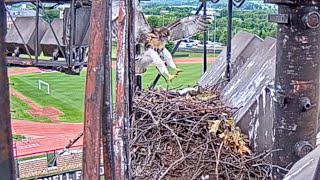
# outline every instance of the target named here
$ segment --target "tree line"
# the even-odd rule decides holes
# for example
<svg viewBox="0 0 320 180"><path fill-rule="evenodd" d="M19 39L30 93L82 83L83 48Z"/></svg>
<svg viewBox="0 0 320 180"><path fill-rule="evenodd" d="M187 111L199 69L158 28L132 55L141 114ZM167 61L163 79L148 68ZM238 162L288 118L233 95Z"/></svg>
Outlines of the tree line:
<svg viewBox="0 0 320 180"><path fill-rule="evenodd" d="M270 9L266 9L262 10L258 9L253 11L233 11L233 27L232 34L235 35L238 31L243 31L255 34L259 36L263 39L267 37L276 37L276 24L267 21L268 14L272 14L275 10ZM165 26L177 19L188 16L192 15L192 11L196 8L188 8L170 7L172 8L164 7L145 7L144 11L147 16L147 20L152 27L158 27ZM221 43L226 44L227 36L227 9L222 9L220 12L220 16L216 18L216 41ZM209 40L212 41L214 40L214 21L213 19L209 29ZM199 34L195 36L194 35L193 39L203 41L203 34ZM169 12L165 14L161 14L163 9Z"/></svg>
<svg viewBox="0 0 320 180"><path fill-rule="evenodd" d="M253 11L248 11L238 10L233 12L233 27L232 34L235 35L238 31L243 31L255 34L263 38L276 36L276 24L268 22L267 18L269 14L275 13L275 10L271 9L257 9ZM153 27L160 27L165 26L174 21L180 18L192 15L192 11L196 11L196 7L176 7L154 6L147 6L143 8L143 10L149 23ZM215 31L216 41L226 45L227 35L227 9L223 9L219 11L220 16L216 18L216 30L214 21L213 19L209 28L209 40L214 42L214 33ZM59 11L60 10L56 9L46 11L49 17L49 22L51 22L53 18L59 18ZM194 35L193 39L203 41L203 34L199 34L195 36ZM164 15L163 12L164 9L166 12Z"/></svg>

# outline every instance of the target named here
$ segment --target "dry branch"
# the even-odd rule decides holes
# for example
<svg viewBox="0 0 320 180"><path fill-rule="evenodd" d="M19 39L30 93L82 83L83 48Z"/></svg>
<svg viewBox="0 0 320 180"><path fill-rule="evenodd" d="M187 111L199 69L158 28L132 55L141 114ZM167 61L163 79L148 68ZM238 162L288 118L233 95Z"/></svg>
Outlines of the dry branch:
<svg viewBox="0 0 320 180"><path fill-rule="evenodd" d="M146 91L136 96L134 100L134 112L131 118L131 128L129 132L130 146L130 171L133 179L179 179L183 180L196 179L228 179L232 180L251 179L269 179L270 167L265 159L270 153L259 155L252 155L247 145L248 141L246 136L234 125L231 116L231 108L224 106L219 100L219 96L210 92L205 91L193 96L188 95L184 96L180 96L164 91Z"/></svg>

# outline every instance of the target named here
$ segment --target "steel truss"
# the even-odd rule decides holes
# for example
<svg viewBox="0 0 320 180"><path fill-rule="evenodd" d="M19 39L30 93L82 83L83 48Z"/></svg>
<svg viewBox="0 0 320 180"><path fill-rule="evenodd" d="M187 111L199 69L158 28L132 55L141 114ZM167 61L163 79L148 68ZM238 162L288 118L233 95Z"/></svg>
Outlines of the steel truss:
<svg viewBox="0 0 320 180"><path fill-rule="evenodd" d="M85 36L81 37L82 41L78 44L75 44L76 35L76 15L77 9L87 6L91 6L91 2L87 3L88 4L80 3L75 0L9 0L5 0L5 5L10 5L15 3L26 2L33 3L36 7L36 12L35 31L36 33L34 38L35 48L34 59L32 56L26 43L25 39L23 39L21 31L17 26L7 6L5 6L9 17L21 40L29 58L19 58L20 53L15 53L15 57L12 56L12 52L8 53L7 59L8 63L26 65L32 66L49 67L62 67L59 69L68 74L79 75L81 70L86 64L85 59L87 47L84 43ZM40 10L43 12L45 19L49 22L48 25L54 36L55 42L57 45L57 49L53 52L51 61L39 59L39 47L40 43L39 34L39 28ZM52 9L58 5L67 3L71 5L63 19L68 23L64 23L64 29L65 49L59 41L58 37L57 32L55 32L49 20L48 14L46 13L46 9ZM43 7L43 3L57 3L53 6L48 8ZM58 61L59 56L65 59L65 62ZM87 32L89 28L89 23L86 30ZM14 52L19 52L19 47L18 49Z"/></svg>

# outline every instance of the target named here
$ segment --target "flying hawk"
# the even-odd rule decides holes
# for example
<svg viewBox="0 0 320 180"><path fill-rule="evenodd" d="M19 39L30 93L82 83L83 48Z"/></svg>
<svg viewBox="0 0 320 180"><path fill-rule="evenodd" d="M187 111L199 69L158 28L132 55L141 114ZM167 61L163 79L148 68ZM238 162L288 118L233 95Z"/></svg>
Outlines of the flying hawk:
<svg viewBox="0 0 320 180"><path fill-rule="evenodd" d="M135 44L144 44L145 51L142 55L137 57L136 64L136 73L139 74L144 73L147 69L152 63L156 66L161 75L167 76L170 81L176 76L172 75L168 72L165 62L171 68L175 69L176 73L180 72L182 70L177 68L174 62L171 54L165 47L166 41L175 41L194 36L194 35L207 30L210 24L209 20L210 18L202 16L194 15L177 20L165 27L157 28L153 28L149 25L143 12L140 4L138 0L135 0L136 9L135 10ZM112 17L113 35L115 39L117 38L118 26L119 6L120 0L114 0L112 6L113 6Z"/></svg>

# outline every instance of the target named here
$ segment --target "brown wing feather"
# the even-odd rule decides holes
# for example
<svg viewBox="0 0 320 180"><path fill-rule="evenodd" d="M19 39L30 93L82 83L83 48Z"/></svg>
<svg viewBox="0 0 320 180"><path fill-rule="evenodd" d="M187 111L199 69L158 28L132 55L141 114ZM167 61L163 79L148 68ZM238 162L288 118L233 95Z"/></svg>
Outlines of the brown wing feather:
<svg viewBox="0 0 320 180"><path fill-rule="evenodd" d="M142 8L138 0L135 0L136 5L135 14L135 20L136 24L135 27L135 31L136 43L141 43L145 40L147 33L151 31L151 28L146 19L142 11ZM119 5L119 1L121 0L113 0L112 4L113 8L112 17L112 29L113 37L117 39L118 25Z"/></svg>
<svg viewBox="0 0 320 180"><path fill-rule="evenodd" d="M201 32L203 32L207 30L209 26L210 23L209 20L211 18L203 16L194 15L192 16L186 17L176 21L168 25L167 28L170 32L170 40L174 41L176 40L180 40L184 38L188 38L197 34Z"/></svg>

